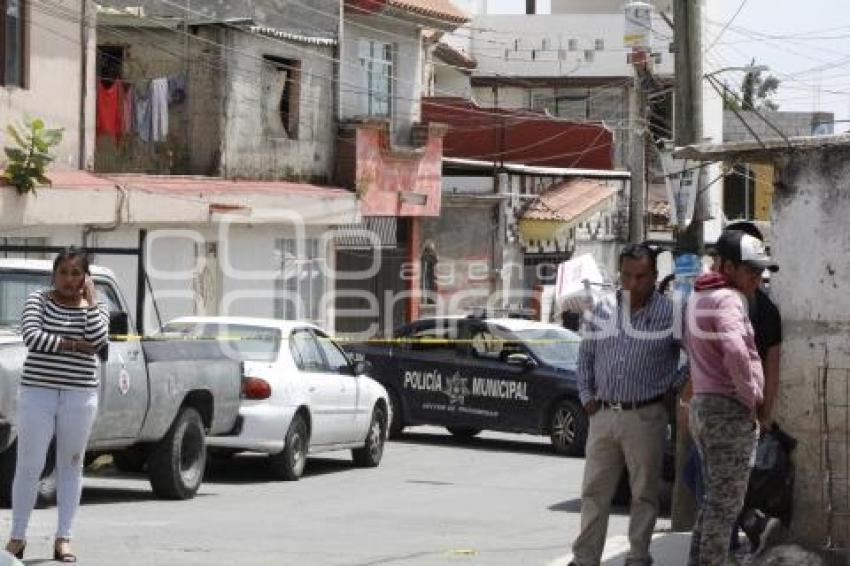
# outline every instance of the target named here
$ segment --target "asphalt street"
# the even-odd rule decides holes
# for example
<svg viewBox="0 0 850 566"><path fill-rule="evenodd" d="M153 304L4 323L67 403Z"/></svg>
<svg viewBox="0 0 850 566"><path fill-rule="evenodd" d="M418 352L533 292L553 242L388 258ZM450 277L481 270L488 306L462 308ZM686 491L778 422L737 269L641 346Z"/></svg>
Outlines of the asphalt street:
<svg viewBox="0 0 850 566"><path fill-rule="evenodd" d="M347 451L311 458L304 479L294 483L271 481L264 458L239 456L211 470L196 500L170 503L154 499L145 477L120 474L109 468L86 475L82 506L76 525L75 546L83 566L188 565L349 565L566 565L570 543L579 528L580 489L584 461L554 455L546 438L488 433L472 441L458 442L440 428L415 428L401 440L389 442L381 467L374 469L354 469ZM56 514L54 509L34 512L26 564L42 564L49 557ZM621 564L627 526L625 511L619 510L611 519L606 566ZM684 563L684 542L662 532L656 544L677 558L656 557L656 565L675 566ZM9 532L10 512L1 511L0 531Z"/></svg>

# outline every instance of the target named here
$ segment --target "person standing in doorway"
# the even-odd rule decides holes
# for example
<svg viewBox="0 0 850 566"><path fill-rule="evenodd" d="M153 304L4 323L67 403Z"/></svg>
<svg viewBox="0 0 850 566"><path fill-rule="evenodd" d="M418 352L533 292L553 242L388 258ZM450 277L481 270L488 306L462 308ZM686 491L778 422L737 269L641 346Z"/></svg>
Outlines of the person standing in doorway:
<svg viewBox="0 0 850 566"><path fill-rule="evenodd" d="M629 566L642 566L653 564L649 548L658 512L658 498L665 436L669 418L664 401L678 389L684 376L677 372L681 346L674 328L677 319L674 303L657 292L655 284L658 276L655 251L645 244L632 244L625 247L620 256L621 289L610 299L601 301L585 325L578 363L578 382L581 401L589 417L589 431L582 494L581 531L574 543L571 566L599 566L603 553L611 505L624 467L628 471L632 496L629 532L630 548L626 561Z"/></svg>
<svg viewBox="0 0 850 566"><path fill-rule="evenodd" d="M690 405L690 428L700 457L704 487L704 497L699 509L691 543L689 566L722 566L727 562L733 526L742 509L758 435L758 418L763 402L764 376L752 326L749 320L747 298L760 286L763 270L776 268L765 252L763 242L741 231L727 229L718 240L719 270L697 278L694 294L689 298L685 330L685 344L690 364L693 395Z"/></svg>
<svg viewBox="0 0 850 566"><path fill-rule="evenodd" d="M54 548L54 560L68 563L76 562L76 557L70 550L71 527L80 502L85 451L96 414L98 402L97 352L107 344L109 315L106 306L95 302L95 291L86 254L72 248L57 255L53 266L52 289L33 293L26 301L21 322L22 338L29 351L25 361L18 403L17 461L12 495L13 511L11 538L5 549L20 559L24 556L28 523L37 498L37 486L52 438L56 436L56 459L58 522Z"/></svg>

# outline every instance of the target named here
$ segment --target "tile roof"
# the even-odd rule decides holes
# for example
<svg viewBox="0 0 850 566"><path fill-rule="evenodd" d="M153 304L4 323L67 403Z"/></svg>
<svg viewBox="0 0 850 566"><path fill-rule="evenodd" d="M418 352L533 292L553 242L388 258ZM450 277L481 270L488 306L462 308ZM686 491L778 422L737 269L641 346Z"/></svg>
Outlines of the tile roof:
<svg viewBox="0 0 850 566"><path fill-rule="evenodd" d="M529 206L520 217L524 220L538 220L562 222L572 222L594 212L611 197L615 194L616 190L592 180L584 179L571 179L554 186L538 196Z"/></svg>
<svg viewBox="0 0 850 566"><path fill-rule="evenodd" d="M424 16L445 22L458 23L465 23L471 20L469 15L455 6L450 0L389 0L389 5Z"/></svg>
<svg viewBox="0 0 850 566"><path fill-rule="evenodd" d="M435 49L435 55L450 65L463 69L472 70L478 67L478 62L470 55L444 42L439 42Z"/></svg>

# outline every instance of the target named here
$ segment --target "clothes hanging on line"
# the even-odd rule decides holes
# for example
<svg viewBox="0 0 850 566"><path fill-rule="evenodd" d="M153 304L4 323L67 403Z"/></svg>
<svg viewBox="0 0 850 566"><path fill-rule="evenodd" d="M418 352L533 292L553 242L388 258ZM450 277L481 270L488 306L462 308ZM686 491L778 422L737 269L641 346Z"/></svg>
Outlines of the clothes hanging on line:
<svg viewBox="0 0 850 566"><path fill-rule="evenodd" d="M124 132L123 127L124 123L123 118L122 98L123 88L120 82L114 81L110 84L100 81L97 86L96 117L96 134L99 136L108 136L117 142Z"/></svg>
<svg viewBox="0 0 850 566"><path fill-rule="evenodd" d="M133 86L125 83L123 86L124 89L122 95L122 128L125 135L127 135L135 132L135 90Z"/></svg>
<svg viewBox="0 0 850 566"><path fill-rule="evenodd" d="M151 134L151 140L155 142L165 141L168 135L169 121L169 109L168 105L169 97L168 78L158 78L151 81L151 91L150 95L151 107L151 119L152 123Z"/></svg>
<svg viewBox="0 0 850 566"><path fill-rule="evenodd" d="M97 105L96 127L97 135L107 135L117 142L125 135L136 134L143 142L163 142L167 140L169 128L169 104L176 100L185 101L186 93L185 74L176 76L155 78L151 80L129 81L115 79L98 81L97 88Z"/></svg>
<svg viewBox="0 0 850 566"><path fill-rule="evenodd" d="M147 142L151 141L152 133L151 99L149 85L138 85L134 90L134 98L135 132L142 141Z"/></svg>
<svg viewBox="0 0 850 566"><path fill-rule="evenodd" d="M169 104L182 104L187 99L187 77L185 73L180 73L168 77L169 99Z"/></svg>

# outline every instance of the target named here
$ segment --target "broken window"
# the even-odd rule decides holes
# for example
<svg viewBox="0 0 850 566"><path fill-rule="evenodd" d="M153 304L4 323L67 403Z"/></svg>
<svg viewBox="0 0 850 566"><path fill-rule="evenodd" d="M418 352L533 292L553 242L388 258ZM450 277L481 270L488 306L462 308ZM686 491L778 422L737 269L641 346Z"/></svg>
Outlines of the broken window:
<svg viewBox="0 0 850 566"><path fill-rule="evenodd" d="M264 122L266 131L271 135L284 136L290 139L297 139L300 110L300 98L301 64L298 60L276 57L266 55L263 59L263 81L262 106L264 113Z"/></svg>
<svg viewBox="0 0 850 566"><path fill-rule="evenodd" d="M2 85L25 87L27 53L26 20L25 12L26 6L24 0L0 0L0 35L0 49L2 49Z"/></svg>
<svg viewBox="0 0 850 566"><path fill-rule="evenodd" d="M392 44L372 40L360 39L358 46L358 56L363 69L363 81L362 112L369 116L390 117L392 113L393 83L394 78L393 51Z"/></svg>

